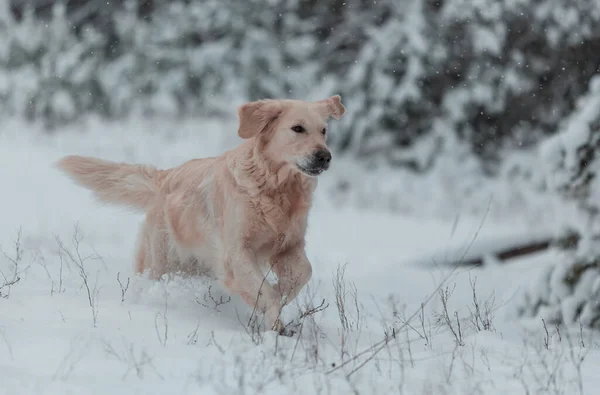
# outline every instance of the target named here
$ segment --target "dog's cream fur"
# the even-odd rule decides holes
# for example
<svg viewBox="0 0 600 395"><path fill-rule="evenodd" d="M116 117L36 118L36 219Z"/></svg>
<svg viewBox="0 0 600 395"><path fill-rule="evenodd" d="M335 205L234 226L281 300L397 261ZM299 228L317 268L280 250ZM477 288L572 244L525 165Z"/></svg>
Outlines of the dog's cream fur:
<svg viewBox="0 0 600 395"><path fill-rule="evenodd" d="M90 157L66 156L56 164L78 183L92 191L102 201L127 205L145 211L146 218L141 231L135 267L138 273L148 271L154 279L168 272L196 269L203 266L210 268L230 292L239 294L247 304L263 312L269 326L274 329L281 329L279 314L282 306L292 301L311 277L312 268L304 250L307 217L317 180L303 170L315 151L328 151L326 145L326 121L331 116L338 120L346 111L337 95L317 102L294 100L263 100L247 103L238 108L239 122L238 135L245 140L241 145L216 157L191 160L175 168L160 170L150 166L116 163ZM270 266L279 280L274 286L265 280L263 269ZM291 129L300 124L305 130L300 133Z"/></svg>

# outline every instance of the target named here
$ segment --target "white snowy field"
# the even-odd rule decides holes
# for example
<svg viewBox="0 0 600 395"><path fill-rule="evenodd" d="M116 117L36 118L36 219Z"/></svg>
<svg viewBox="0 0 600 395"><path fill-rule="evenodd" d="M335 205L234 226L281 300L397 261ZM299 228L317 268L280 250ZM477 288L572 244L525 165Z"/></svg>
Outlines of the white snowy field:
<svg viewBox="0 0 600 395"><path fill-rule="evenodd" d="M301 332L290 338L254 332L245 325L252 313L238 297L230 297L208 278L172 278L158 283L132 276L132 267L136 236L142 215L117 207L100 205L51 166L65 154L93 155L107 159L173 166L193 157L216 155L237 142L235 125L206 120L170 124L166 121L144 121L107 124L92 122L51 135L30 126L7 122L0 129L0 247L1 284L14 279L16 261L18 281L0 291L0 392L8 394L236 394L559 394L593 393L600 384L598 340L586 332L548 327L547 335L540 320L516 321L510 307L516 293L557 257L550 251L502 265L492 264L477 268L454 268L444 264L445 259L455 258L474 241L472 252L498 240L508 240L523 235L544 235L551 231L551 221L534 221L522 215L470 215L459 212L445 217L417 215L407 210L390 212L341 204L327 193L341 173L348 180L349 159L338 160L323 177L310 218L307 242L315 276L285 314L291 318L325 300L321 310L302 319ZM449 323L443 318L441 298L436 291L441 284L451 292L447 305ZM473 279L483 322L474 319ZM416 197L407 193L408 201L444 201L444 197ZM373 186L367 172L354 183ZM400 182L392 171L381 182ZM429 183L430 192L442 193ZM20 230L20 247L14 246Z"/></svg>

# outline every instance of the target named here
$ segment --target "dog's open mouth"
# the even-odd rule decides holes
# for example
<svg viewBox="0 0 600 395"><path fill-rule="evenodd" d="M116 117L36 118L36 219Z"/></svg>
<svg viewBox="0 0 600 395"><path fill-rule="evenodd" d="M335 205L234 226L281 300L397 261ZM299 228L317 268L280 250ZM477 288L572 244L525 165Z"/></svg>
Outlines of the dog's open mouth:
<svg viewBox="0 0 600 395"><path fill-rule="evenodd" d="M298 164L296 165L299 170L306 175L314 177L319 175L325 171L327 169L324 167L318 167L308 168Z"/></svg>

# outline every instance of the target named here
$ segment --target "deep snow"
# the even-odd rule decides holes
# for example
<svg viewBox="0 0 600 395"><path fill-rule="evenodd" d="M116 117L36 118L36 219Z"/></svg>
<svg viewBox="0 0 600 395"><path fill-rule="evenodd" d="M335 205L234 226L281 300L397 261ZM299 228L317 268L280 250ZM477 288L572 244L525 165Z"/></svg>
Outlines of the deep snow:
<svg viewBox="0 0 600 395"><path fill-rule="evenodd" d="M136 235L142 215L118 207L102 206L51 166L54 161L66 154L93 155L114 160L149 163L160 167L173 166L193 157L215 155L236 143L235 126L205 119L171 124L166 121L147 120L114 124L91 122L51 135L17 122L5 123L0 133L0 245L8 257L15 257L14 242L21 228L23 256L19 266L20 282L0 290L6 298L0 299L0 392L8 394L132 394L137 393L254 394L334 394L363 393L455 394L578 393L580 381L588 394L600 384L596 367L600 358L595 341L574 328L572 349L568 347L567 329L548 328L550 340L546 350L542 322L516 322L511 314L511 299L556 257L552 250L503 265L486 265L482 268L460 268L455 271L444 263L461 255L475 238L471 251L484 250L492 240L511 240L523 235L545 235L553 230L550 223L523 217L456 213L445 218L341 205L328 194L340 173L348 179L347 159L339 160L322 179L309 222L307 249L314 268L312 281L286 313L291 318L309 302L317 306L324 298L328 308L305 319L301 334L288 339L269 332L253 337L244 325L252 312L236 297L229 299L220 286L205 278L175 278L156 283L131 275ZM436 327L434 313L442 307L438 296L432 298L424 313L425 339L418 315L409 327L400 325L398 316L411 316L445 278L450 289L449 312L458 311L464 345L456 346L449 327ZM476 331L468 320L472 294L468 278L477 278L477 293L482 304L493 294L496 307L491 331ZM74 254L72 235L76 224L82 238L79 249L92 293L92 309L79 270L64 254L58 255L56 236ZM334 292L336 272L344 266L347 323L341 324ZM385 333L395 338L359 370L353 371L373 353L359 353L385 338ZM578 381L571 353L587 352ZM429 190L432 200L443 201L441 189L429 183L418 190ZM0 269L10 278L13 263L0 254ZM122 282L131 281L123 302L117 273ZM391 171L381 182L403 182ZM216 307L211 297L227 302ZM415 205L420 196L406 196ZM361 356L340 368L340 363ZM585 348L576 346L583 336ZM364 172L365 185L372 182Z"/></svg>

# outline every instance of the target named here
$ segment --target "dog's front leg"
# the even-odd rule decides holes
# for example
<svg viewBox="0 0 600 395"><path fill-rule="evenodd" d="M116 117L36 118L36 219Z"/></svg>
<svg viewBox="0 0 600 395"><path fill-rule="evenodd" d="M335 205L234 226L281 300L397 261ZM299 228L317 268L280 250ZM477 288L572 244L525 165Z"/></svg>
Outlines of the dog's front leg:
<svg viewBox="0 0 600 395"><path fill-rule="evenodd" d="M251 307L264 314L268 327L273 330L279 331L281 327L279 316L281 308L281 299L273 287L267 280L256 261L255 254L247 250L241 250L230 254L226 261L226 266L228 269L228 277L225 281L225 285L233 291L240 294L244 301Z"/></svg>
<svg viewBox="0 0 600 395"><path fill-rule="evenodd" d="M288 304L295 299L298 294L310 279L312 275L312 267L305 253L303 243L292 247L288 247L285 251L278 253L271 257L270 262L273 269L278 278L275 288L279 295L284 300L284 304Z"/></svg>

